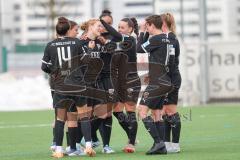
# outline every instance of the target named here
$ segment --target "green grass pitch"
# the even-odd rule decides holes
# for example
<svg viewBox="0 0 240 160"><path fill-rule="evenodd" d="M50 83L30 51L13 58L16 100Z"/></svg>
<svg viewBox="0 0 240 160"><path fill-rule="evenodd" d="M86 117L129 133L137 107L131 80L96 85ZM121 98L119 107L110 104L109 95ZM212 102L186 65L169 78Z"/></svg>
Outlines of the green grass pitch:
<svg viewBox="0 0 240 160"><path fill-rule="evenodd" d="M74 159L119 160L199 160L236 160L240 159L240 106L234 105L209 105L202 107L180 108L179 111L182 117L181 151L181 153L177 154L146 156L145 153L152 145L152 141L146 130L144 128L141 121L139 121L139 128L137 138L140 142L136 148L137 152L133 154L126 154L121 151L122 147L127 143L127 137L114 118L113 129L111 142L111 146L115 149L116 153L111 155L106 155L101 153L101 146L97 150L97 156L93 158L89 157L76 157L72 158L68 157L62 159ZM23 112L0 112L0 160L45 160L54 159L50 157L51 153L49 147L52 137L51 123L53 119L53 111L27 111Z"/></svg>

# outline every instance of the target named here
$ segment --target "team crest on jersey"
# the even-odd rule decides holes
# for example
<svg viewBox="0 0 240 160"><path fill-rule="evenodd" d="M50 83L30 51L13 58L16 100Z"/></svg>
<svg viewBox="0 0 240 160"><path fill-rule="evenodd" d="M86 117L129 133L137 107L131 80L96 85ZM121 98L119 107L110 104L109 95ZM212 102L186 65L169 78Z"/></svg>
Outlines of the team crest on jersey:
<svg viewBox="0 0 240 160"><path fill-rule="evenodd" d="M109 94L112 95L114 94L114 89L108 89Z"/></svg>
<svg viewBox="0 0 240 160"><path fill-rule="evenodd" d="M134 92L133 88L128 88L127 90L128 94L128 98L129 96L131 98L133 95L133 90Z"/></svg>
<svg viewBox="0 0 240 160"><path fill-rule="evenodd" d="M143 95L143 101L145 102L149 97L149 92L144 92Z"/></svg>

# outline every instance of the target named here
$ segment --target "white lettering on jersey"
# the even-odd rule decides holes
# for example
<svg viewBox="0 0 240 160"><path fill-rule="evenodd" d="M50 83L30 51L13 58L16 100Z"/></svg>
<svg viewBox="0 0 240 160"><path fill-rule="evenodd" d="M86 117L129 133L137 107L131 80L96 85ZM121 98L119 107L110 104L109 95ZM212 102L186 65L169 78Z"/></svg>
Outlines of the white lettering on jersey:
<svg viewBox="0 0 240 160"><path fill-rule="evenodd" d="M58 58L60 68L62 68L62 61L67 62L68 62L68 68L71 68L71 53L70 46L67 46L67 58L65 52L65 48L63 47L59 47L57 48Z"/></svg>

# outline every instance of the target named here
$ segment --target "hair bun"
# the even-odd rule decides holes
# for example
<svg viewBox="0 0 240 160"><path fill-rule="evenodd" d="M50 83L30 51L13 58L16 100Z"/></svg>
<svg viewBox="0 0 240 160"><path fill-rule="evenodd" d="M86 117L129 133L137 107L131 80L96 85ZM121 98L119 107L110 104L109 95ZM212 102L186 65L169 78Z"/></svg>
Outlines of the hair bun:
<svg viewBox="0 0 240 160"><path fill-rule="evenodd" d="M102 11L102 14L107 14L111 15L113 13L107 9L106 9Z"/></svg>
<svg viewBox="0 0 240 160"><path fill-rule="evenodd" d="M68 23L69 22L67 18L63 17L59 17L58 19L58 23Z"/></svg>

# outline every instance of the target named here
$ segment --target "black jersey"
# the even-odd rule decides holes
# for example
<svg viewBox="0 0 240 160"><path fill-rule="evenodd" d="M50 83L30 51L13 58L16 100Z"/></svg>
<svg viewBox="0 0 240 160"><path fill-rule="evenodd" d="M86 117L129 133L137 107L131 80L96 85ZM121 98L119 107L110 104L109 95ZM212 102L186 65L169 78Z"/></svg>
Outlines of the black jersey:
<svg viewBox="0 0 240 160"><path fill-rule="evenodd" d="M179 88L181 84L181 76L179 70L179 61L180 51L179 42L175 34L171 32L167 34L167 38L170 40L169 49L169 75L171 78L172 82L175 86Z"/></svg>
<svg viewBox="0 0 240 160"><path fill-rule="evenodd" d="M160 35L155 35L150 38L145 43L141 44L142 42L141 40L139 41L137 47L138 45L137 52L140 53L148 53L149 55L149 76L156 76L154 75L158 74L158 66L165 66L167 67L169 57L168 52L168 45L170 42L165 34L158 34Z"/></svg>
<svg viewBox="0 0 240 160"><path fill-rule="evenodd" d="M111 65L112 53L110 52L108 52L104 49L106 48L103 48L103 52L101 52L100 56L103 61L104 65L100 74L101 74L101 77L109 78L110 76L110 69ZM110 41L114 38L108 33L110 32L104 32L106 33L102 33L101 36L103 36L106 40Z"/></svg>
<svg viewBox="0 0 240 160"><path fill-rule="evenodd" d="M93 48L89 48L88 45L91 40L92 42L92 40L88 38L85 40L81 40L82 47L83 49L84 55L88 56L90 58L88 62L87 70L85 74L85 78L84 78L86 83L94 84L99 78L99 74L101 73L104 63L102 59L101 60L101 56L103 48L101 42L98 40L94 40L95 44L95 47Z"/></svg>
<svg viewBox="0 0 240 160"><path fill-rule="evenodd" d="M160 34L152 37L147 41L145 43L138 45L138 47L137 51L140 53L149 53L149 63L158 63L163 65L167 65L168 59L168 45L170 42L165 34ZM137 42L140 43L142 42Z"/></svg>
<svg viewBox="0 0 240 160"><path fill-rule="evenodd" d="M136 48L136 41L134 37L133 36L123 35L118 32L111 26L104 21L102 19L101 21L103 25L109 33L113 37L112 40L114 42L126 42L122 44L129 44L130 47L125 50L123 50L123 53L127 55L128 57L128 62L135 62L137 61Z"/></svg>
<svg viewBox="0 0 240 160"><path fill-rule="evenodd" d="M82 46L80 40L76 38L65 37L61 37L54 40L48 43L45 49L43 58L42 59L42 70L50 75L51 79L50 85L52 89L56 91L63 92L70 89L71 88L67 88L67 84L65 83L66 79L70 76L72 71L79 67L81 63L81 56L83 55ZM77 78L77 76L74 77Z"/></svg>

